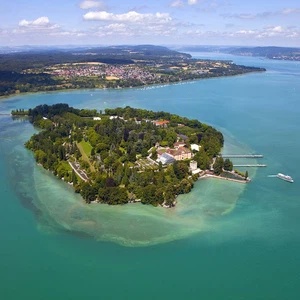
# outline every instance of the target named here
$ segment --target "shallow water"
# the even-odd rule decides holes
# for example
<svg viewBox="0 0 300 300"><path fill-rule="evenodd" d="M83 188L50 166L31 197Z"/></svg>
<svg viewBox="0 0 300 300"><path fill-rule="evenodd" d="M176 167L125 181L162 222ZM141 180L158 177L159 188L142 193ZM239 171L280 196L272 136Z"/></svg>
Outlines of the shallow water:
<svg viewBox="0 0 300 300"><path fill-rule="evenodd" d="M158 208L136 204L131 204L120 206L99 205L95 204L85 205L79 195L74 193L72 188L42 168L35 164L32 153L22 146L34 131L31 125L27 122L13 121L6 117L2 123L2 137L8 136L4 139L3 151L9 172L10 180L14 191L22 198L22 202L29 207L34 208L37 213L38 228L43 231L63 230L86 234L98 240L113 241L127 246L147 245L179 239L203 231L207 230L207 220L212 216L220 216L231 211L234 207L238 198L245 188L245 184L240 184L211 179L204 180L197 182L192 193L188 195L182 195L178 197L178 205L171 209ZM241 147L235 146L234 150L241 149ZM226 145L226 150L231 147Z"/></svg>
<svg viewBox="0 0 300 300"><path fill-rule="evenodd" d="M163 110L204 121L217 127L225 134L225 153L254 153L265 154L263 159L243 161L267 163L268 168L248 169L252 182L247 185L217 180L202 180L197 183L191 194L180 196L175 209L164 209L136 204L114 207L103 205L85 205L70 187L34 163L32 153L24 149L23 144L36 131L28 122L14 121L8 116L0 116L0 189L1 193L0 226L1 236L4 242L0 248L0 276L2 293L8 299L18 299L25 296L34 299L79 299L89 297L145 299L162 298L221 299L299 299L300 238L299 232L300 192L298 167L300 163L298 152L300 144L299 93L300 63L264 60L256 58L231 57L239 63L266 67L268 72L225 78L212 79L167 86L158 86L144 89L80 91L21 95L0 101L0 113L7 113L16 108L28 108L44 103L64 102L74 106L100 109L126 105L155 110ZM296 181L292 184L266 176L280 172L291 175ZM121 247L116 244L132 247Z"/></svg>

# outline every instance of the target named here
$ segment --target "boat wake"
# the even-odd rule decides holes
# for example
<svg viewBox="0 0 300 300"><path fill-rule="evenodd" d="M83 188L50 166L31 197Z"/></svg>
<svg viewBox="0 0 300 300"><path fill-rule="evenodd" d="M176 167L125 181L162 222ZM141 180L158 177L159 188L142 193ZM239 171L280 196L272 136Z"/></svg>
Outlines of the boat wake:
<svg viewBox="0 0 300 300"><path fill-rule="evenodd" d="M283 173L279 173L276 175L268 175L268 177L276 177L282 180L287 181L291 183L295 182L294 181L291 176L282 174Z"/></svg>

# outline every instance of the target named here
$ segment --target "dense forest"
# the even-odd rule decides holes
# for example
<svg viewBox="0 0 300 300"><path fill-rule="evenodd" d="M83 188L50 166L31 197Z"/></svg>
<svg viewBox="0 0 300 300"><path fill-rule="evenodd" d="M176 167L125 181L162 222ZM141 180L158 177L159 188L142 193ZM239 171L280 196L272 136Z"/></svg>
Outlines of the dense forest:
<svg viewBox="0 0 300 300"><path fill-rule="evenodd" d="M223 135L212 127L200 122L165 112L156 112L128 107L123 108L107 109L103 112L94 110L76 109L65 104L56 104L51 106L41 105L27 111L20 110L11 112L15 115L26 114L32 123L43 130L36 134L26 143L26 147L34 152L34 156L37 162L60 178L73 184L75 192L80 193L87 203L94 201L111 204L124 204L130 202L140 201L145 204L172 206L177 195L187 193L191 190L198 175L192 175L189 168L189 160L181 160L168 165L156 162L157 155L156 146L160 145L171 146L184 135L187 148L192 142L200 145L200 151L195 154L194 158L201 169L206 169L223 146ZM160 127L155 124L154 120L163 120L168 121L168 126Z"/></svg>

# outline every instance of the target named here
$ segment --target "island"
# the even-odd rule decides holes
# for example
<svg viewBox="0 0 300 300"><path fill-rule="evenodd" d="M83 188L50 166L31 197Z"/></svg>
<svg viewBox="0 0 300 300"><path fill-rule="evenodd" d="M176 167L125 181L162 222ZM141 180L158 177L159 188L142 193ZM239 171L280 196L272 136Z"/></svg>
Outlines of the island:
<svg viewBox="0 0 300 300"><path fill-rule="evenodd" d="M161 111L157 112L129 107L100 110L78 109L71 107L67 104L55 104L50 106L45 104L28 110L16 110L11 112L14 117L27 116L32 124L40 129L39 133L34 134L24 146L33 151L36 162L59 178L73 186L75 192L80 194L87 203L125 204L131 202L139 202L156 206L171 207L176 204L176 197L180 194L188 193L192 190L195 181L202 177L211 176L248 183L248 174L232 172L233 166L229 159L224 160L219 154L224 142L223 134L211 126L196 120Z"/></svg>
<svg viewBox="0 0 300 300"><path fill-rule="evenodd" d="M266 71L262 68L235 65L232 61L193 59L190 54L183 53L160 46L142 45L140 46L120 46L80 49L44 49L0 54L0 96L6 96L19 93L76 89L113 88L130 88L140 86L147 86L155 84L166 84L198 79L204 79L214 77L239 75L252 72Z"/></svg>

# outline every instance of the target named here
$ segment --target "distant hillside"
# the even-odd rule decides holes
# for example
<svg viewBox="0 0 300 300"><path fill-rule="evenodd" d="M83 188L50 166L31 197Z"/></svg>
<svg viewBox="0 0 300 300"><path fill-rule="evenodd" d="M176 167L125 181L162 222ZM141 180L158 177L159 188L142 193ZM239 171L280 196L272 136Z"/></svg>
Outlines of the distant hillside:
<svg viewBox="0 0 300 300"><path fill-rule="evenodd" d="M230 51L228 52L231 54L237 55L256 56L260 56L265 57L271 59L277 59L296 60L300 60L300 48L277 47L255 47L253 48L247 47L243 48L237 48Z"/></svg>
<svg viewBox="0 0 300 300"><path fill-rule="evenodd" d="M225 53L234 55L247 56L256 56L263 57L271 59L286 60L291 60L300 61L300 48L267 46L269 47L243 47L221 46L202 46L193 45L191 46L180 46L175 49L179 51L194 52L204 52Z"/></svg>
<svg viewBox="0 0 300 300"><path fill-rule="evenodd" d="M131 46L123 45L124 46L91 47L68 49L59 48L45 49L34 48L26 51L18 52L13 51L10 53L0 54L0 71L12 71L19 72L25 69L32 68L39 68L51 65L65 63L90 62L90 61L111 64L133 64L135 60L162 60L166 59L170 60L183 59L187 59L191 58L191 55L172 50L162 46L144 45Z"/></svg>

